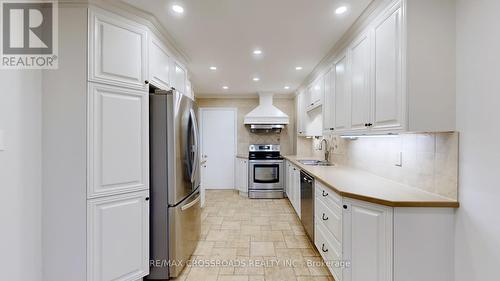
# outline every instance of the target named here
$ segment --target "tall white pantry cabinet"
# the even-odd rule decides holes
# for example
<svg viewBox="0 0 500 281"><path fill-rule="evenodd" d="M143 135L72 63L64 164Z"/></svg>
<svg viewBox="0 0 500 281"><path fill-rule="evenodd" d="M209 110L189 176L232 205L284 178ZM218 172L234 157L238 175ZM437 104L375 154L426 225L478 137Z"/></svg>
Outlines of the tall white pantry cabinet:
<svg viewBox="0 0 500 281"><path fill-rule="evenodd" d="M170 60L171 55L146 25L133 20L133 17L119 15L104 8L86 4L73 3L59 5L59 69L44 71L42 80L43 86L43 201L42 205L43 231L43 280L58 281L109 281L113 280L128 281L140 280L149 273L149 111L148 82L164 87L186 85L185 72L178 63ZM159 45L165 56L151 58L148 51ZM181 69L176 76L168 71L174 68ZM156 61L154 65L149 65L148 60ZM186 89L178 88L184 94Z"/></svg>

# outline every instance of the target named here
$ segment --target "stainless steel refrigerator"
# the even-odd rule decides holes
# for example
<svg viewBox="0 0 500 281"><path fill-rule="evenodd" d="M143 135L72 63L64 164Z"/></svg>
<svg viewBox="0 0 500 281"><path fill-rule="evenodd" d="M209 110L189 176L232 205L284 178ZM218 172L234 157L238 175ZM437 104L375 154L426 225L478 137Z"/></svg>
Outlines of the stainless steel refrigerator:
<svg viewBox="0 0 500 281"><path fill-rule="evenodd" d="M150 274L146 279L151 280L165 280L179 275L185 264L194 251L200 236L201 221L200 216L200 195L199 134L196 114L197 108L195 102L174 90L169 91L155 90L150 93L149 103L150 109L150 195L151 199L150 230Z"/></svg>

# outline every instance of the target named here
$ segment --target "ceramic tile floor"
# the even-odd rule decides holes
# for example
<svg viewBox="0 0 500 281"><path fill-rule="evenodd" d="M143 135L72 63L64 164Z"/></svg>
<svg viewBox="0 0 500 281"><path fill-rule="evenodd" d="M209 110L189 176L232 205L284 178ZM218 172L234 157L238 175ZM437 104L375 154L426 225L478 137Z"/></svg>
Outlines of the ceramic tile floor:
<svg viewBox="0 0 500 281"><path fill-rule="evenodd" d="M191 260L199 261L197 265L193 263L185 269L177 280L190 281L334 281L325 266L318 265L321 261L321 257L307 237L302 226L291 205L287 199L272 200L250 199L240 196L236 191L211 190L206 192L206 202L202 214L202 221L201 240ZM220 263L208 267L207 262Z"/></svg>

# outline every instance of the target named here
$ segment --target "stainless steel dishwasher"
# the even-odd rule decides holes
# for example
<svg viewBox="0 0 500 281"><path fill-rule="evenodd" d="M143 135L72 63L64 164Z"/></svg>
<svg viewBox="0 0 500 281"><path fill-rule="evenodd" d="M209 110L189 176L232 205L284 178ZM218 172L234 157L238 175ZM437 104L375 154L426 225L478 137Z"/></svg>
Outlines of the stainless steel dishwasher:
<svg viewBox="0 0 500 281"><path fill-rule="evenodd" d="M314 242L314 178L308 174L301 170L300 174L301 180L300 179L301 185L300 184L301 193L301 207L300 205L301 213L301 220L306 232L310 239Z"/></svg>

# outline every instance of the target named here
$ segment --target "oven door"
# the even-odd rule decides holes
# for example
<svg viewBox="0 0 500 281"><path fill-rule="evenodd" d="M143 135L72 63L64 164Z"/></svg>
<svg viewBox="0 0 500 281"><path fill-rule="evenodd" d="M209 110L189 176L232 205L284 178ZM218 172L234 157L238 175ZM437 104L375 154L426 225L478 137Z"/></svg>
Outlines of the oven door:
<svg viewBox="0 0 500 281"><path fill-rule="evenodd" d="M249 189L283 189L283 160L249 160Z"/></svg>

